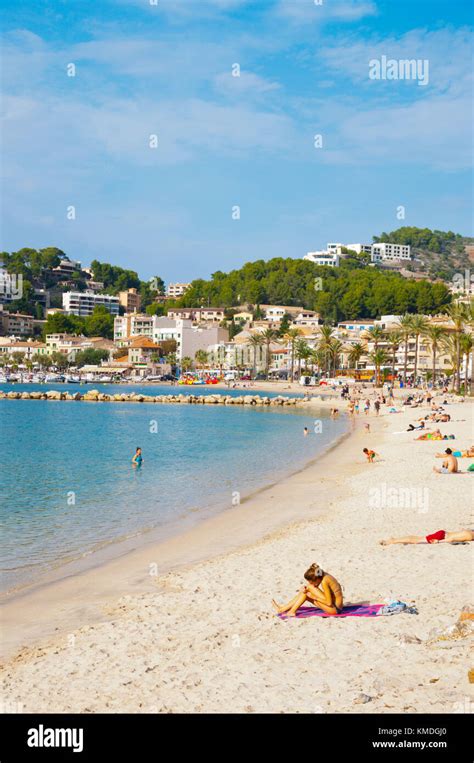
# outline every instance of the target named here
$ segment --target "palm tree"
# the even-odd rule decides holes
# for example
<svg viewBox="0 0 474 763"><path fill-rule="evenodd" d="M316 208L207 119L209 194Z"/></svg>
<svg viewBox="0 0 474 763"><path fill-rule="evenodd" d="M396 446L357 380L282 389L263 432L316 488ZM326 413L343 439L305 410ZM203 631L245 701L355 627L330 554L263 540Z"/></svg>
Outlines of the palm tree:
<svg viewBox="0 0 474 763"><path fill-rule="evenodd" d="M457 358L456 363L455 389L459 394L460 388L461 356L460 336L463 332L466 324L470 322L471 318L471 307L458 301L448 306L447 313L454 325Z"/></svg>
<svg viewBox="0 0 474 763"><path fill-rule="evenodd" d="M333 377L336 378L336 369L339 362L340 356L344 346L340 340L333 338L330 342L329 346L329 350L330 356L332 360L333 366Z"/></svg>
<svg viewBox="0 0 474 763"><path fill-rule="evenodd" d="M290 344L291 352L291 365L290 378L293 383L294 377L294 369L295 351L296 341L302 334L301 330L297 328L292 328L287 331L284 335L283 339Z"/></svg>
<svg viewBox="0 0 474 763"><path fill-rule="evenodd" d="M392 382L395 377L396 358L396 354L403 340L403 335L401 331L395 329L390 331L387 335L387 341L388 349L391 353L392 369Z"/></svg>
<svg viewBox="0 0 474 763"><path fill-rule="evenodd" d="M415 339L415 348L414 371L414 383L416 384L417 377L418 363L419 339L420 336L423 335L429 325L427 319L424 315L415 314L411 316L411 332Z"/></svg>
<svg viewBox="0 0 474 763"><path fill-rule="evenodd" d="M465 371L464 380L464 395L467 391L467 386L469 363L469 358L474 348L474 339L472 334L465 332L460 335L459 339L461 354L464 360L464 367ZM471 370L471 378L472 376L472 368Z"/></svg>
<svg viewBox="0 0 474 763"><path fill-rule="evenodd" d="M295 346L295 356L298 361L298 376L302 375L301 374L301 361L304 360L305 362L305 368L306 366L306 362L311 355L311 351L307 343L304 339L297 339Z"/></svg>
<svg viewBox="0 0 474 763"><path fill-rule="evenodd" d="M405 385L406 383L407 374L408 352L408 342L412 332L411 327L412 326L411 322L412 316L408 314L406 314L400 318L398 323L397 328L402 335L405 347L404 348L404 366L403 379Z"/></svg>
<svg viewBox="0 0 474 763"><path fill-rule="evenodd" d="M202 368L204 368L208 361L208 354L205 350L201 349L198 349L195 354L195 358L197 365L201 367Z"/></svg>
<svg viewBox="0 0 474 763"><path fill-rule="evenodd" d="M333 328L327 325L322 325L324 326L319 327L320 339L318 345L318 350L324 353L325 361L325 372L328 376L328 368L330 360L331 355L330 348L331 344L331 340L334 338L333 333Z"/></svg>
<svg viewBox="0 0 474 763"><path fill-rule="evenodd" d="M192 358L188 356L184 356L181 361L181 368L182 372L186 372L192 369L193 365L193 361Z"/></svg>
<svg viewBox="0 0 474 763"><path fill-rule="evenodd" d="M268 379L269 370L270 364L270 348L271 344L277 341L279 337L278 332L271 328L266 328L261 335L263 339L265 346L266 350L265 365L265 370L266 378Z"/></svg>
<svg viewBox="0 0 474 763"><path fill-rule="evenodd" d="M264 344L264 338L259 332L250 336L248 343L253 349L253 375L256 376L257 370L256 372L257 362L257 349Z"/></svg>
<svg viewBox="0 0 474 763"><path fill-rule="evenodd" d="M443 350L449 357L451 364L452 373L451 386L452 391L454 391L456 380L457 369L458 361L458 344L456 336L452 333L443 337L441 344L442 344Z"/></svg>
<svg viewBox="0 0 474 763"><path fill-rule="evenodd" d="M379 343L385 338L386 334L385 330L378 326L374 326L374 328L370 330L364 332L365 338L374 343L374 352L377 352Z"/></svg>
<svg viewBox="0 0 474 763"><path fill-rule="evenodd" d="M314 348L310 352L311 369L314 369L314 365L316 365L318 376L321 370L321 369L325 362L325 355L320 349Z"/></svg>
<svg viewBox="0 0 474 763"><path fill-rule="evenodd" d="M446 330L442 326L429 325L425 328L424 335L430 344L432 353L432 374L433 386L436 381L436 363L437 355L442 338L446 335Z"/></svg>
<svg viewBox="0 0 474 763"><path fill-rule="evenodd" d="M352 345L348 356L349 362L352 367L357 371L358 363L361 359L366 353L366 349L367 349L365 345L361 343L357 343Z"/></svg>
<svg viewBox="0 0 474 763"><path fill-rule="evenodd" d="M385 350L379 349L369 354L369 358L370 362L375 366L376 374L376 386L380 386L380 368L388 362L389 358Z"/></svg>

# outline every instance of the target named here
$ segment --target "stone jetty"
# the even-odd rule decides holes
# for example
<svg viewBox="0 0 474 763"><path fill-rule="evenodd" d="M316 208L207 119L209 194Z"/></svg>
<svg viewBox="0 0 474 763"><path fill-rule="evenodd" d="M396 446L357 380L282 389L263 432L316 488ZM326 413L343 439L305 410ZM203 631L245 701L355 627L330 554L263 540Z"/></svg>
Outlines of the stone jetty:
<svg viewBox="0 0 474 763"><path fill-rule="evenodd" d="M19 400L79 401L84 402L105 402L112 403L119 402L132 403L175 404L229 405L260 406L296 406L307 405L308 401L301 398L282 396L271 397L251 394L236 396L221 394L195 395L175 394L159 395L155 396L136 393L122 393L112 394L102 393L97 390L90 390L84 393L78 392L71 393L64 391L51 390L47 391L12 391L6 392L0 391L0 399Z"/></svg>

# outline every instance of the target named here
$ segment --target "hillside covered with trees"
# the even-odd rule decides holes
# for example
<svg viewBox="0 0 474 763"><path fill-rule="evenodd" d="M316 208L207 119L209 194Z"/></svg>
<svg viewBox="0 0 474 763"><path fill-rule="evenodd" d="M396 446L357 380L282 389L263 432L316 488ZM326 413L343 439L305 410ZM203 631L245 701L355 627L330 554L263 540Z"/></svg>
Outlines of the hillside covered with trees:
<svg viewBox="0 0 474 763"><path fill-rule="evenodd" d="M319 312L324 320L333 321L358 318L375 318L383 314L396 314L413 313L436 314L452 300L446 284L405 279L399 274L342 262L340 268L334 269L319 267L308 261L288 258L276 258L266 262L262 260L246 264L241 268L226 274L220 271L213 274L210 280L196 279L180 301L180 306L193 307L207 305L228 307L248 304L255 305L266 304L299 305Z"/></svg>

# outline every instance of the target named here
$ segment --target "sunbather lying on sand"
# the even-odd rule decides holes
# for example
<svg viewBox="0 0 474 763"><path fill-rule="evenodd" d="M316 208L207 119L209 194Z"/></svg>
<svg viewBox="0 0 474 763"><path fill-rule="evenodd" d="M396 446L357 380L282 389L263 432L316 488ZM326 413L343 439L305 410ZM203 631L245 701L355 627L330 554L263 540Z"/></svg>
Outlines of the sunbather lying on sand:
<svg viewBox="0 0 474 763"><path fill-rule="evenodd" d="M454 473L458 473L458 464L457 459L452 453L451 449L447 448L445 452L445 459L443 462L441 467L433 467L433 471L440 474Z"/></svg>
<svg viewBox="0 0 474 763"><path fill-rule="evenodd" d="M462 457L463 458L474 458L474 446L470 446L467 450L455 450L453 451L448 447L444 453L436 453L435 456L437 458L445 458L445 454L452 453L453 456L458 458Z"/></svg>
<svg viewBox="0 0 474 763"><path fill-rule="evenodd" d="M404 544L421 544L426 543L430 544L441 543L455 543L470 542L474 540L474 530L463 530L452 532L441 530L427 536L409 536L398 538L391 538L379 541L381 545Z"/></svg>
<svg viewBox="0 0 474 763"><path fill-rule="evenodd" d="M328 614L340 614L343 608L343 596L341 586L335 578L321 569L317 564L313 563L310 567L304 574L307 584L300 590L296 596L285 605L279 605L275 600L271 601L279 614L284 614L288 617L293 617L299 608L307 601Z"/></svg>
<svg viewBox="0 0 474 763"><path fill-rule="evenodd" d="M453 434L447 435L442 435L439 429L431 432L427 432L414 439L420 441L429 440L438 441L455 439L455 436Z"/></svg>

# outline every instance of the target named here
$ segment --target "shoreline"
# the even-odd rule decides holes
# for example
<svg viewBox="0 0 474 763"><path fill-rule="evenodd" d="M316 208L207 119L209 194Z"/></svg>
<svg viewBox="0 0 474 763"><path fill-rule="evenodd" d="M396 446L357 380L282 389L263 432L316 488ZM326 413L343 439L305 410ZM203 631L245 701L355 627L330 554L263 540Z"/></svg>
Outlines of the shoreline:
<svg viewBox="0 0 474 763"><path fill-rule="evenodd" d="M4 644L14 657L4 667L7 702L22 703L25 712L219 712L224 705L234 712L460 712L469 700L469 638L438 640L438 635L453 627L463 606L470 604L466 584L472 552L470 545L379 546L382 537L459 529L470 525L472 475L434 475L434 454L444 448L443 442L414 442L413 433L404 432L408 423L427 411L426 407L391 415L356 419L354 429L322 457L281 482L268 487L228 513L220 514L177 538L136 551L98 569L69 578L4 605L3 625L10 633ZM288 599L301 584L303 570L315 560L342 582L346 602L380 602L394 597L417 606L419 614L365 619L352 618L281 621L271 611L271 598ZM398 490L424 488L429 499L426 505L374 506L370 492L392 485ZM456 446L467 447L472 436L472 402L449 404L453 420L442 431L456 433ZM381 453L382 459L368 466L361 452L364 443ZM362 428L368 420L373 430L368 436ZM460 461L464 472L471 461ZM155 574L150 574L150 565L157 565Z"/></svg>
<svg viewBox="0 0 474 763"><path fill-rule="evenodd" d="M137 532L128 537L110 541L100 548L88 552L75 559L61 563L43 574L37 583L28 583L0 592L0 608L4 628L15 621L16 615L26 611L30 602L37 613L35 597L50 602L55 599L56 590L59 598L58 605L62 606L62 598L67 599L76 579L83 579L86 584L90 576L103 572L106 577L115 573L115 566L129 561L131 571L144 586L144 590L149 590L147 575L140 578L135 565L135 560L140 567L142 554L162 552L167 560L159 574L166 573L179 566L187 566L208 558L206 549L209 544L212 554L220 556L256 539L245 536L245 540L228 545L223 538L225 534L226 517L231 517L234 530L238 535L237 525L241 519L245 519L253 501L265 500L265 494L286 485L289 481L322 462L321 470L326 459L355 433L348 417L348 428L320 452L284 476L261 486L242 498L238 507L233 506L229 513L224 506L214 507L215 513L196 520L191 514L180 520L176 520L163 527ZM24 646L29 640L25 633L28 629L28 617L24 622L21 638L16 637L11 641L3 636L0 654L0 659L11 658L17 649ZM33 639L53 634L52 624L39 628L36 614L31 623ZM287 519L285 515L277 520L269 519L269 527L265 526L264 533L272 532L286 523ZM222 549L213 542L208 544L205 539L206 532L217 532L221 534ZM202 546L202 551L186 560L187 549L193 547L195 543ZM306 405L315 411L319 406L319 401L312 401ZM73 615L70 623L77 624ZM203 515L210 509L202 508ZM9 622L10 608L13 616ZM153 536L158 534L162 536L158 539ZM183 543L186 551L180 550ZM46 613L48 606L45 602L44 607ZM291 521L299 521L294 519L291 512ZM92 612L92 620L97 616Z"/></svg>
<svg viewBox="0 0 474 763"><path fill-rule="evenodd" d="M0 607L20 596L32 593L46 586L59 582L66 577L99 568L108 563L149 545L159 545L185 532L192 533L195 527L212 519L220 514L229 510L229 505L221 499L209 505L205 505L167 523L153 527L143 527L129 534L107 540L96 546L86 550L77 557L56 561L50 568L39 574L39 581L21 583L0 591ZM334 440L323 447L317 455L313 455L300 463L296 462L288 468L282 476L274 474L271 479L254 488L247 494L242 496L239 506L244 504L267 489L275 487L289 478L310 466L335 448L351 434L352 427L348 416L346 431L335 435ZM315 405L313 400L311 410L324 406Z"/></svg>

